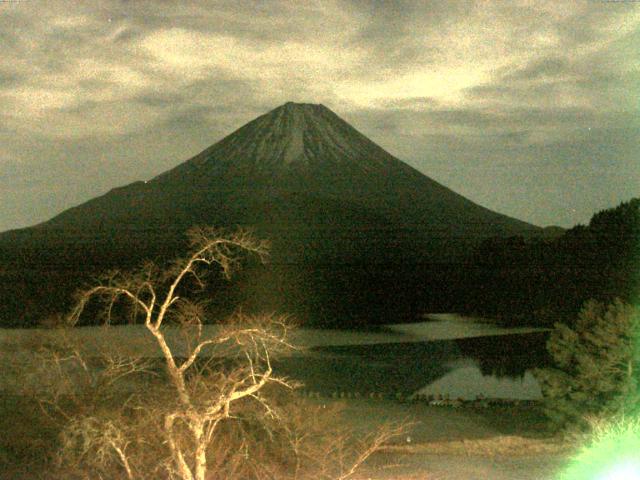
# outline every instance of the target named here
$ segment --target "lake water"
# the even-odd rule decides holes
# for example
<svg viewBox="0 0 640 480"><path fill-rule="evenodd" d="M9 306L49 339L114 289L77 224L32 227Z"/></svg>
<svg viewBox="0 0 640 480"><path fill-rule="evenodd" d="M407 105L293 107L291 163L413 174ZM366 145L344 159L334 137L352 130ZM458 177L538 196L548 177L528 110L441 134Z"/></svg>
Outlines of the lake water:
<svg viewBox="0 0 640 480"><path fill-rule="evenodd" d="M301 329L292 333L292 343L304 347L304 352L283 359L275 365L277 373L295 378L305 384L305 389L325 395L354 394L367 395L374 393L389 396L400 394L405 397L418 393L473 399L480 394L491 398L540 399L540 390L530 370L547 362L545 347L548 330L526 328L510 329L498 327L474 318L466 318L451 314L432 314L419 323L390 325L370 331L356 331ZM158 356L157 346L144 327L139 326L89 327L74 329L70 334L89 354L115 348L124 355ZM58 330L36 330L2 329L0 333L0 351L4 364L26 362L33 353L28 347L46 338L52 341L61 335ZM177 335L168 335L178 356L181 352ZM215 333L216 326L206 326L204 335ZM11 382L20 384L25 379L15 378ZM9 374L2 381L10 382ZM0 385L1 391L9 385Z"/></svg>
<svg viewBox="0 0 640 480"><path fill-rule="evenodd" d="M480 319L467 318L452 314L428 315L425 322L389 325L377 332L349 332L323 331L321 336L308 336L309 350L305 355L286 359L278 365L279 371L303 382L307 390L325 395L372 394L409 397L416 394L448 396L452 398L474 399L480 395L490 398L523 399L541 399L541 391L530 370L548 363L545 347L549 329L524 328L510 329L498 327Z"/></svg>

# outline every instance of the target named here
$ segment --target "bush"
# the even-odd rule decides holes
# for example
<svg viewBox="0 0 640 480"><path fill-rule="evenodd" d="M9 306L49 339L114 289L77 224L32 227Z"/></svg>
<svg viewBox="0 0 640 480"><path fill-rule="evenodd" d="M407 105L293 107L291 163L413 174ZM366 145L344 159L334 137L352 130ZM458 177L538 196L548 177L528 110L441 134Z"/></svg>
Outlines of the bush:
<svg viewBox="0 0 640 480"><path fill-rule="evenodd" d="M545 400L545 412L556 429L589 430L589 417L611 418L623 414L634 414L640 408L640 316L637 308L617 300L608 306L590 299L583 307L573 329L564 324L556 324L547 344L547 349L555 363L552 368L540 369L535 372Z"/></svg>

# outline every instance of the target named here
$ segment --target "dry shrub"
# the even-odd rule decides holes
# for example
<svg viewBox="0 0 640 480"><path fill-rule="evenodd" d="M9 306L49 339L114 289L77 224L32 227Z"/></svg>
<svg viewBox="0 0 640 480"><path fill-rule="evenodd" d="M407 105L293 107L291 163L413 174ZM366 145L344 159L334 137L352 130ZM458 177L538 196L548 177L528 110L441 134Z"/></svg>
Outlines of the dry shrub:
<svg viewBox="0 0 640 480"><path fill-rule="evenodd" d="M324 403L304 398L280 385L271 385L263 390L261 403L247 398L236 405L231 416L221 421L206 452L208 469L206 478L243 479L345 479L351 477L367 458L403 429L399 426L385 425L367 435L360 436L349 430L342 416L344 405L338 402ZM178 406L175 396L163 380L155 378L144 382L144 393L126 394L121 391L108 395L116 404L85 404L76 412L79 397L70 398L61 395L54 409L51 403L44 404L51 417L56 417L61 426L60 443L56 465L58 478L121 478L142 479L149 478L168 479L179 478L172 465L172 455L166 443L161 418ZM184 426L174 431L173 440L187 451L193 446L188 429Z"/></svg>

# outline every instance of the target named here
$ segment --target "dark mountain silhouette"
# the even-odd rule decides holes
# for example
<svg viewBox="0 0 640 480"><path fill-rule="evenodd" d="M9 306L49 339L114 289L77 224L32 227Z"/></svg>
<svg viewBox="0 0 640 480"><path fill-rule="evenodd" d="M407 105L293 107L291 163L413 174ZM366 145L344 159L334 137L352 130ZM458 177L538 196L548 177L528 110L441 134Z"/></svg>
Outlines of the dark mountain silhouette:
<svg viewBox="0 0 640 480"><path fill-rule="evenodd" d="M446 278L446 267L483 239L496 236L534 236L542 234L542 229L481 207L429 178L392 156L322 105L287 103L252 121L189 160L147 182L138 182L116 189L62 213L48 221L31 228L6 232L0 236L0 252L16 262L4 270L14 272L26 267L34 271L66 271L72 279L78 267L86 269L131 265L145 257L170 258L181 248L184 231L194 224L228 227L247 226L273 242L272 265L259 271L251 269L239 280L245 290L236 297L262 307L294 311L304 320L312 317L321 322L357 322L386 321L395 309L414 312L427 305L414 301L416 292L423 291L433 301ZM24 282L26 289L33 288L33 279Z"/></svg>
<svg viewBox="0 0 640 480"><path fill-rule="evenodd" d="M127 227L135 230L166 227L181 229L194 223L250 224L265 227L283 223L289 228L306 228L310 221L319 227L342 222L348 230L364 228L381 223L447 236L461 238L532 233L538 228L479 206L432 180L389 154L322 105L287 103L249 123L193 158L147 182L139 182L113 190L103 196L66 211L39 227L79 230Z"/></svg>

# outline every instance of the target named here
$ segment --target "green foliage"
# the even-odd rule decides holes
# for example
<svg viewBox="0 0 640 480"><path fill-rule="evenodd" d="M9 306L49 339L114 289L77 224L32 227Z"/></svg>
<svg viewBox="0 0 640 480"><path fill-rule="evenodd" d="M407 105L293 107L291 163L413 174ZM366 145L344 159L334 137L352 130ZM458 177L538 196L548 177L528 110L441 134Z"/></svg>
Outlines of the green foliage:
<svg viewBox="0 0 640 480"><path fill-rule="evenodd" d="M640 313L637 308L618 300L607 306L591 299L583 307L573 328L563 324L557 324L548 341L547 348L554 361L554 367L535 371L545 398L545 412L556 427L586 429L589 418L601 417L610 418L617 415L637 413L640 409Z"/></svg>
<svg viewBox="0 0 640 480"><path fill-rule="evenodd" d="M640 301L640 198L636 198L615 207L595 213L588 226L577 225L558 237L530 239L515 238L503 239L495 238L484 241L473 254L465 269L459 310L502 319L505 324L530 323L550 326L559 321L570 325L588 298L611 304L617 297L629 303Z"/></svg>

